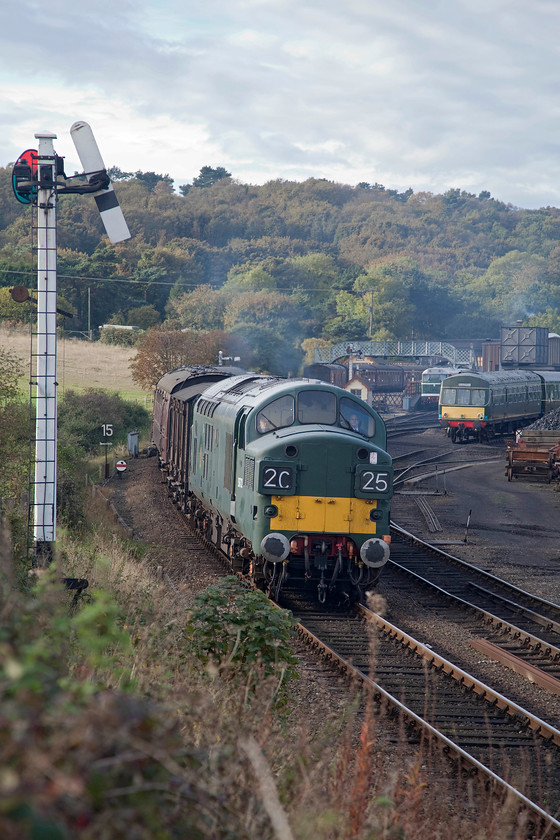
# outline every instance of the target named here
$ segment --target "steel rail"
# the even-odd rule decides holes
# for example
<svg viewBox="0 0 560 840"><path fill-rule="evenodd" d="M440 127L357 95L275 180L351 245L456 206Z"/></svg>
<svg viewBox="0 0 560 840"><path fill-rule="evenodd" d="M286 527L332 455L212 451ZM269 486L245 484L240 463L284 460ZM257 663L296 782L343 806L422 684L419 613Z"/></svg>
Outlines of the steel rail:
<svg viewBox="0 0 560 840"><path fill-rule="evenodd" d="M485 639L473 639L470 643L474 649L491 659L498 662L518 674L524 677L529 681L538 685L550 693L560 696L560 680L557 678L548 674L536 666L526 662L522 659L509 651L504 650L490 641Z"/></svg>
<svg viewBox="0 0 560 840"><path fill-rule="evenodd" d="M424 586L436 592L466 610L477 613L486 624L490 624L505 635L510 633L512 639L519 639L520 643L529 644L533 649L542 651L546 655L556 660L560 658L560 649L540 638L520 628L503 618L499 617L477 605L463 599L449 592L433 582L428 580L412 570L406 568L395 561L390 561L392 566L402 573L416 580Z"/></svg>
<svg viewBox="0 0 560 840"><path fill-rule="evenodd" d="M332 661L349 676L357 677L376 695L409 720L413 722L452 753L495 783L512 794L522 805L535 814L548 826L556 830L560 830L560 821L550 814L480 761L382 687L360 669L355 667L300 623L296 628L300 637L319 650L328 659ZM416 640L408 637L415 653L422 651L425 659L436 668L444 671L474 690L478 687L478 692L505 711L526 717L529 713L444 659L439 657ZM534 730L560 746L560 732L539 719L529 716ZM402 632L366 608L361 608L370 615L369 620L374 620L388 632L397 634Z"/></svg>
<svg viewBox="0 0 560 840"><path fill-rule="evenodd" d="M360 605L359 609L361 614L368 620L373 622L388 635L397 640L437 669L442 671L474 692L510 715L524 719L529 729L560 747L560 730L552 726L470 674L438 654L431 648L427 646L365 606Z"/></svg>
<svg viewBox="0 0 560 840"><path fill-rule="evenodd" d="M560 635L560 623L541 615L533 610L530 610L515 602L505 598L484 588L473 582L469 582L469 586L476 590L488 595L492 598L503 603L510 608L549 630Z"/></svg>
<svg viewBox="0 0 560 840"><path fill-rule="evenodd" d="M461 568L466 569L512 593L525 598L532 603L548 609L560 619L560 605L539 597L508 582L477 566L440 549L408 531L391 520L391 529L395 534L435 555L445 561ZM388 562L392 564L391 558Z"/></svg>

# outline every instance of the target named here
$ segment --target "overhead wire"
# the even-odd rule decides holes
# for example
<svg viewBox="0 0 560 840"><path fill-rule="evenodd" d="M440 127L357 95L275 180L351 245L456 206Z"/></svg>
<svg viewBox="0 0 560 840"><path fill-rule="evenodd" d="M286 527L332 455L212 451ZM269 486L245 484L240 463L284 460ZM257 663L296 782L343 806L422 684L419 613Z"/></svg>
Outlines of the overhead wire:
<svg viewBox="0 0 560 840"><path fill-rule="evenodd" d="M217 291L224 287L213 286L209 283L190 283L182 281L138 280L131 278L113 277L100 277L57 273L59 278L70 280L79 280L87 282L106 282L123 283L133 285L157 285L173 287L198 288L202 286L208 286ZM262 291L293 292L313 292L326 294L341 291L355 291L346 287L331 286L330 288L308 287L295 286L291 288L281 288L262 289ZM18 275L27 275L33 272L25 271L0 267L0 272ZM228 287L227 291L252 292L259 291L252 288ZM364 290L360 293L365 294L371 290Z"/></svg>

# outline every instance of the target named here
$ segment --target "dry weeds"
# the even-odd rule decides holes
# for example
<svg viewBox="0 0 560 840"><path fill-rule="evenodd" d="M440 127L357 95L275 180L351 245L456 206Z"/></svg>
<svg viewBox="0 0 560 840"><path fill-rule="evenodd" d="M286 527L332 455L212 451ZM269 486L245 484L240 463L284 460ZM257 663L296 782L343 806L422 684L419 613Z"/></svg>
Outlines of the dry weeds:
<svg viewBox="0 0 560 840"><path fill-rule="evenodd" d="M116 391L124 398L144 400L147 396L133 381L129 365L137 352L133 349L95 342L90 342L73 337L59 337L57 344L57 368L59 387L59 395L63 397L65 389L81 391L91 387ZM11 328L1 324L0 329L0 346L10 349L23 361L27 375L21 385L24 392L28 391L32 339L29 328Z"/></svg>

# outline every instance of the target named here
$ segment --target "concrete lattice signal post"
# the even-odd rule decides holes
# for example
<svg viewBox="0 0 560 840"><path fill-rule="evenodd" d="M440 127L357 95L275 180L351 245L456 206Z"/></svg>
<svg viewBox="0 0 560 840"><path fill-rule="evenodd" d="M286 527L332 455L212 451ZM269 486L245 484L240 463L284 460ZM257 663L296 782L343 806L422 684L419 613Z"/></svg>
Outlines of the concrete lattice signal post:
<svg viewBox="0 0 560 840"><path fill-rule="evenodd" d="M33 502L34 541L36 556L46 562L50 560L56 535L57 425L57 337L56 332L57 280L56 195L54 187L56 178L53 142L57 135L46 132L34 135L39 140L38 155L38 169L39 179L37 199L38 212L37 227L38 256L37 295L36 378L32 385L35 389L36 409L35 448L35 464Z"/></svg>
<svg viewBox="0 0 560 840"><path fill-rule="evenodd" d="M89 183L67 184L62 165L63 161L54 151L53 141L57 135L50 132L37 132L34 137L38 140L38 150L26 150L14 165L12 182L16 199L25 204L37 204L37 326L31 385L36 407L35 440L35 466L33 486L33 535L36 560L38 565L48 564L52 558L56 534L57 433L57 341L56 326L57 304L57 229L56 225L57 195L61 193L91 193L94 197L109 239L113 243L128 239L130 234L90 127L86 122L75 122L70 132ZM29 295L15 293L14 299L27 300Z"/></svg>

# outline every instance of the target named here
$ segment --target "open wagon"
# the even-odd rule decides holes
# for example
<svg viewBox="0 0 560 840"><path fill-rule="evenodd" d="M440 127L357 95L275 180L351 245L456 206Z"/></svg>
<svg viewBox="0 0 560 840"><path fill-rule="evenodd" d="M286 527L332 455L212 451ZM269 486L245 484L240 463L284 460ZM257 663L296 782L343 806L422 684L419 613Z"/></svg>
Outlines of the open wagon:
<svg viewBox="0 0 560 840"><path fill-rule="evenodd" d="M516 441L510 440L506 442L506 474L509 482L514 478L545 481L549 483L560 478L560 430L523 430Z"/></svg>

